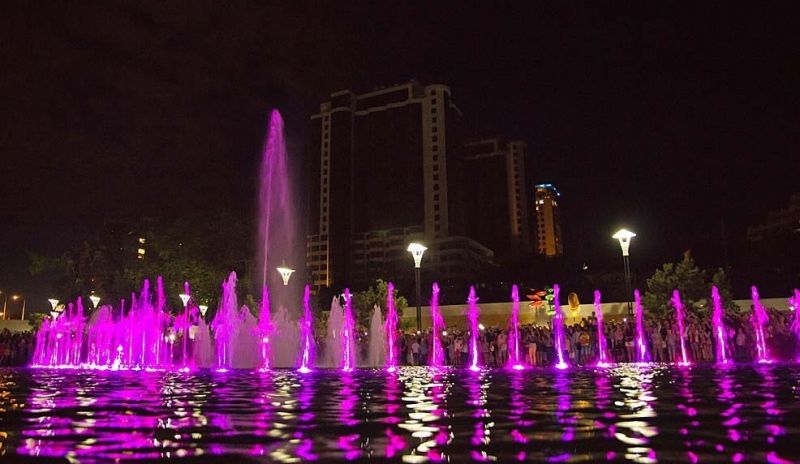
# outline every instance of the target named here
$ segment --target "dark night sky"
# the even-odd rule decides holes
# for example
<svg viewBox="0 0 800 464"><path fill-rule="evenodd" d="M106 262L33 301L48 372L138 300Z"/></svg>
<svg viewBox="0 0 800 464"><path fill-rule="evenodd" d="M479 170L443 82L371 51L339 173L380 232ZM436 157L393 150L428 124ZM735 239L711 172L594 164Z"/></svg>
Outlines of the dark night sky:
<svg viewBox="0 0 800 464"><path fill-rule="evenodd" d="M256 167L268 108L277 107L285 113L293 153L302 157L307 118L329 92L344 88L365 89L412 79L450 84L456 102L478 133L503 133L530 141L536 180L554 182L564 194L566 249L572 258L601 266L617 265L619 249L609 236L621 224L640 233L632 249L643 268L676 258L689 247L703 264L720 264L719 225L723 219L734 243L748 224L763 220L767 210L782 206L798 187L798 30L793 10L770 10L768 5L740 9L727 2L714 4L638 2L606 9L586 3L469 8L462 2L411 5L377 1L375 7L346 2L324 6L294 2L151 2L42 2L6 2L0 9L0 173L0 287L37 292L26 271L24 249L60 250L98 218L152 212L194 211L215 200L239 208L254 196Z"/></svg>

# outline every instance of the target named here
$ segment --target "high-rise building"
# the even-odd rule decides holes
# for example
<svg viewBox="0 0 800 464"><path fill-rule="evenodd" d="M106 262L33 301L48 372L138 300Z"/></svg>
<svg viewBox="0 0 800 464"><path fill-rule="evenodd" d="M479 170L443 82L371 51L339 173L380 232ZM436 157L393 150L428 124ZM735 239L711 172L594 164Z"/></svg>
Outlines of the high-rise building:
<svg viewBox="0 0 800 464"><path fill-rule="evenodd" d="M316 134L311 149L320 156L309 168L312 180L310 229L307 239L307 265L316 286L325 287L348 285L357 286L379 277L389 277L410 267L411 257L404 249L411 240L422 240L430 248L423 259L423 272L434 272L443 279L462 277L493 259L492 251L472 239L464 236L468 214L467 188L464 164L461 113L452 101L450 88L442 84L423 85L415 81L358 94L350 90L334 92L311 119Z"/></svg>
<svg viewBox="0 0 800 464"><path fill-rule="evenodd" d="M553 257L563 255L563 246L561 225L558 198L560 194L556 188L550 183L536 185L534 191L535 208L537 223L537 253L549 257Z"/></svg>
<svg viewBox="0 0 800 464"><path fill-rule="evenodd" d="M468 190L472 195L472 213L470 217L470 231L473 237L494 251L499 261L511 261L524 258L532 249L530 234L533 227L532 215L529 210L527 196L531 189L526 171L527 144L519 140L505 140L498 138L492 138L469 143L465 146L465 156L472 181Z"/></svg>

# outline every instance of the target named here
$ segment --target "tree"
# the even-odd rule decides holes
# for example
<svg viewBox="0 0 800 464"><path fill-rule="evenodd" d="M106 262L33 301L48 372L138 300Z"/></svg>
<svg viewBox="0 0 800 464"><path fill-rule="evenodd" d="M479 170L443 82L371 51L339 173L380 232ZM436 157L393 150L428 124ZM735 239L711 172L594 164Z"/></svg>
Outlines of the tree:
<svg viewBox="0 0 800 464"><path fill-rule="evenodd" d="M239 294L245 295L249 293L248 259L252 256L252 242L248 240L247 225L232 218L224 210L207 214L213 221L205 217L190 217L167 221L154 219L132 223L116 223L101 227L93 238L58 257L51 257L29 252L31 275L46 275L53 283L53 292L63 300L72 300L80 295L86 296L93 291L101 295L105 302L115 304L122 298L128 300L132 292L138 292L146 278L151 280L151 288L155 288L155 279L162 275L168 299L173 307L179 307L178 294L183 292L183 282L189 280L194 300L213 308L220 292L220 284L231 270L237 270ZM143 256L138 253L139 247L147 251Z"/></svg>
<svg viewBox="0 0 800 464"><path fill-rule="evenodd" d="M382 312L385 317L386 311L386 301L388 290L388 283L381 279L377 279L374 285L363 291L357 292L353 295L353 308L356 314L357 323L364 327L369 325L373 307L376 305L382 308ZM408 305L406 298L399 295L398 289L394 288L394 295L395 307L399 318L402 318L403 311Z"/></svg>
<svg viewBox="0 0 800 464"><path fill-rule="evenodd" d="M729 281L724 271L720 268L714 272L713 277L709 279L709 272L698 267L688 251L687 251L681 261L676 263L666 263L647 280L647 289L643 298L643 304L650 313L660 316L670 313L674 310L671 300L673 292L676 288L680 293L681 299L686 309L694 314L703 314L709 312L711 289L711 285L717 285L728 310L734 310L738 309L733 302Z"/></svg>

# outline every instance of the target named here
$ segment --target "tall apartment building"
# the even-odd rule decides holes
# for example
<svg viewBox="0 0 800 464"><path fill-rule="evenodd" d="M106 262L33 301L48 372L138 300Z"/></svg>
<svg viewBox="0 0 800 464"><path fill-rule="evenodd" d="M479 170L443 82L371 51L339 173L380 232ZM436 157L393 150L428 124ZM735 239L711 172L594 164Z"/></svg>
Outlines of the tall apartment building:
<svg viewBox="0 0 800 464"><path fill-rule="evenodd" d="M534 191L535 208L537 224L537 253L548 257L562 256L563 252L563 245L561 224L558 201L560 194L556 188L550 183L536 185Z"/></svg>
<svg viewBox="0 0 800 464"><path fill-rule="evenodd" d="M530 235L534 225L528 203L528 196L532 189L526 174L527 166L527 144L519 140L505 140L498 138L491 138L469 143L465 147L465 155L472 182L469 187L469 191L472 195L472 212L470 216L470 230L474 238L494 251L499 261L510 261L523 258L532 250Z"/></svg>
<svg viewBox="0 0 800 464"><path fill-rule="evenodd" d="M411 240L421 240L430 248L423 259L423 271L433 273L442 279L464 277L493 260L493 252L471 238L464 236L468 214L467 192L468 188L463 156L462 115L452 101L450 88L440 84L425 85L413 81L360 94L347 90L332 93L329 100L320 104L320 112L310 117L316 136L310 148L320 156L309 168L312 180L310 233L307 238L307 265L316 287L357 286L379 277L391 277L396 269L411 268L411 257L404 249Z"/></svg>

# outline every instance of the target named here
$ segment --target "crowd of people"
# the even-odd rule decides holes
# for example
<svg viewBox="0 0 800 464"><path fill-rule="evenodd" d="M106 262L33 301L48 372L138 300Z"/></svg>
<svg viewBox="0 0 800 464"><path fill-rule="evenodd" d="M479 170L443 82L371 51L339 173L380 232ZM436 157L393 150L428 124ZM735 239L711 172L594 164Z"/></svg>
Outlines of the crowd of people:
<svg viewBox="0 0 800 464"><path fill-rule="evenodd" d="M0 366L22 366L27 364L34 347L34 338L32 332L12 332L5 328L0 334Z"/></svg>
<svg viewBox="0 0 800 464"><path fill-rule="evenodd" d="M678 326L673 316L659 318L647 318L644 322L645 343L650 362L681 362L682 354ZM564 353L570 365L584 365L593 364L599 361L597 319L592 317L564 325ZM556 363L554 333L549 325L524 324L519 327L519 349L521 361L529 366L548 366ZM750 361L756 358L756 340L755 327L751 312L727 316L725 337L727 357L736 361ZM710 317L687 315L684 326L684 347L688 359L695 362L710 362L716 359L715 344ZM611 362L638 362L635 346L636 326L634 318L626 318L620 321L607 321L603 326L603 336L606 342L607 360ZM769 310L769 322L764 331L767 346L771 359L792 359L800 347L792 329L794 318L789 314ZM478 345L480 365L492 367L505 366L514 347L510 346L509 328L485 327L479 332ZM440 339L445 353L445 364L457 367L466 367L470 361L470 331L451 327L441 333ZM401 363L411 365L426 365L432 350L431 332L418 332L403 333L398 342Z"/></svg>

